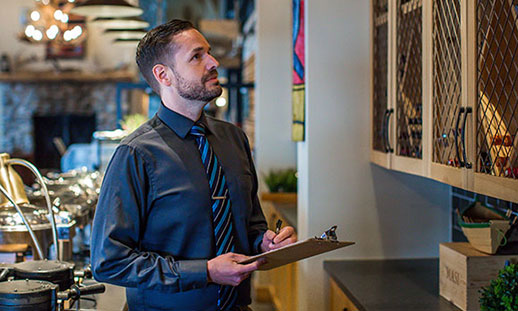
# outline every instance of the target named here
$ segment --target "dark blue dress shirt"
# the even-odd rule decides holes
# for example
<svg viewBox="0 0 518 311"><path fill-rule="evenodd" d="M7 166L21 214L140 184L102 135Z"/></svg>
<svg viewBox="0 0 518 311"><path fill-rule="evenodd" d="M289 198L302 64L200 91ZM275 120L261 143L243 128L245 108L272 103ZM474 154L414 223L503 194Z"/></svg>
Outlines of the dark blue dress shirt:
<svg viewBox="0 0 518 311"><path fill-rule="evenodd" d="M155 116L121 142L111 160L105 175L94 220L91 246L92 268L95 278L99 281L125 286L130 310L215 310L218 296L218 285L207 282L207 261L216 255L209 185L195 139L189 132L194 122L162 105ZM232 203L232 219L234 227L236 253L251 255L259 253L262 237L267 227L257 196L257 179L247 138L240 129L228 123L202 115L200 120L207 128L207 138L218 158L225 173ZM248 305L250 301L250 283L247 279L239 285L237 305Z"/></svg>

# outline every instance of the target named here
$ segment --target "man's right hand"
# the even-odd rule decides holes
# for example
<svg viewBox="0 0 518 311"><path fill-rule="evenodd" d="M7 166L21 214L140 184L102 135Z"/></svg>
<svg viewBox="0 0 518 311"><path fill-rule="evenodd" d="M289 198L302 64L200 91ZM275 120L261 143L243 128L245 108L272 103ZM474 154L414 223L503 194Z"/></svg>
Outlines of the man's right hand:
<svg viewBox="0 0 518 311"><path fill-rule="evenodd" d="M259 260L249 264L244 265L242 264L238 264L238 262L246 260L247 256L230 252L219 256L208 261L207 264L207 269L208 281L223 285L237 286L262 264L263 262Z"/></svg>

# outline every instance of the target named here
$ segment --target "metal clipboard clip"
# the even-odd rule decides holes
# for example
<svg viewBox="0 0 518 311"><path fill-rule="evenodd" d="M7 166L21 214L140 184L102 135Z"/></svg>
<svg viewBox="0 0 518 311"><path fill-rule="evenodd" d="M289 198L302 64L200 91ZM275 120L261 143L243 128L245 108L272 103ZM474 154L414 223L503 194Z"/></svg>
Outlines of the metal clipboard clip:
<svg viewBox="0 0 518 311"><path fill-rule="evenodd" d="M332 225L328 230L324 231L322 235L319 237L315 236L315 239L322 240L326 240L330 241L337 242L338 240L336 233L337 225Z"/></svg>

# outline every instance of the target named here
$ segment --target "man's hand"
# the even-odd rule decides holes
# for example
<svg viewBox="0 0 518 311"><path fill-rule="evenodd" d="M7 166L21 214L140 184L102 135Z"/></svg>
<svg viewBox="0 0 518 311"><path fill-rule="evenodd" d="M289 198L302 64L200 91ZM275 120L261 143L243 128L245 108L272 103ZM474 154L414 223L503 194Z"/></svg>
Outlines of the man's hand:
<svg viewBox="0 0 518 311"><path fill-rule="evenodd" d="M207 273L209 282L213 282L218 284L225 285L237 286L244 280L264 262L260 260L244 265L237 263L245 260L249 257L244 255L229 252L207 261Z"/></svg>
<svg viewBox="0 0 518 311"><path fill-rule="evenodd" d="M297 241L297 239L294 228L290 226L286 226L280 230L280 232L276 235L273 231L269 230L265 232L261 246L261 250L264 252L280 248L293 243Z"/></svg>

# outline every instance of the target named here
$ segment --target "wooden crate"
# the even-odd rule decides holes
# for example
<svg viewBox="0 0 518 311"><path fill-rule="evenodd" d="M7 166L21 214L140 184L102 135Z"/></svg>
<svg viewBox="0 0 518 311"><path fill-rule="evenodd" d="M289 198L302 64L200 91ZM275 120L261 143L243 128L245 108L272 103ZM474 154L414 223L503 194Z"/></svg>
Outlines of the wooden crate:
<svg viewBox="0 0 518 311"><path fill-rule="evenodd" d="M479 311L479 290L483 287L489 285L490 281L496 278L499 270L503 268L507 259L513 263L518 262L518 254L514 255L489 255L475 249L468 243L440 243L440 268L439 277L440 281L439 288L440 295L454 304L461 309L467 311Z"/></svg>

